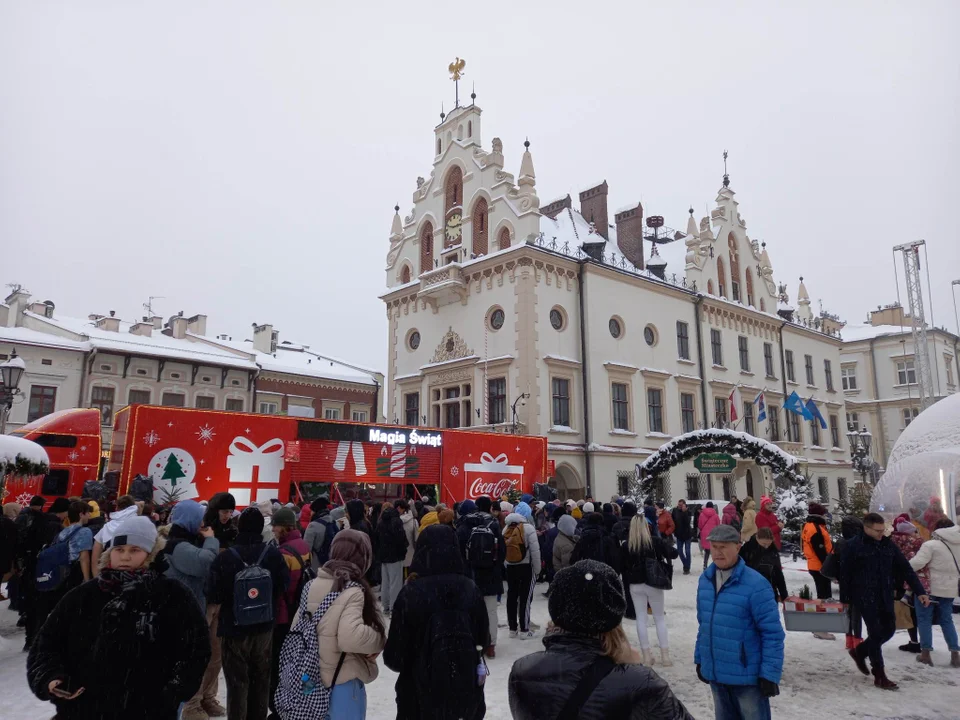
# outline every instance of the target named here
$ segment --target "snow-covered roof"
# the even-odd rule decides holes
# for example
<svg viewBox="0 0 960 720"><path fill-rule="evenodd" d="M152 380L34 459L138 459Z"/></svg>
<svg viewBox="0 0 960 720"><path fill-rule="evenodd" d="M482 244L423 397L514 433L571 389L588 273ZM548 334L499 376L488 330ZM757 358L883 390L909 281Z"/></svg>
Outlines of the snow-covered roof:
<svg viewBox="0 0 960 720"><path fill-rule="evenodd" d="M251 342L244 342L250 351L255 353L256 361L264 370L283 373L290 373L317 378L337 380L374 386L376 382L373 376L376 371L363 369L334 358L324 356L304 346L291 344L282 344L278 345L276 354L272 355L253 351Z"/></svg>
<svg viewBox="0 0 960 720"><path fill-rule="evenodd" d="M18 458L37 465L44 465L49 466L49 458L44 448L35 442L20 437L9 435L0 435L0 475L3 475L3 466L9 464L16 464Z"/></svg>
<svg viewBox="0 0 960 720"><path fill-rule="evenodd" d="M90 349L89 343L70 339L21 327L0 327L0 340L7 342L58 348L67 350L86 351Z"/></svg>
<svg viewBox="0 0 960 720"><path fill-rule="evenodd" d="M842 332L845 342L851 342L870 339L885 335L899 335L905 333L909 334L911 331L910 325L906 325L902 328L898 325L845 325Z"/></svg>

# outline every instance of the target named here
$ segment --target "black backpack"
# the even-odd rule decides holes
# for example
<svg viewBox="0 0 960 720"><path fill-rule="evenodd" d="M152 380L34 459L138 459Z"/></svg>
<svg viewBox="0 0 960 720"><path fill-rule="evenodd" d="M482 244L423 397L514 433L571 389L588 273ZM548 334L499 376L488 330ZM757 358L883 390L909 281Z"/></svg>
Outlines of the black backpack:
<svg viewBox="0 0 960 720"><path fill-rule="evenodd" d="M137 475L132 481L129 488L128 494L132 496L138 501L152 501L154 497L154 486L151 478L141 475Z"/></svg>
<svg viewBox="0 0 960 720"><path fill-rule="evenodd" d="M324 539L320 548L316 553L318 561L321 566L329 560L330 546L334 537L339 530L339 526L336 522L332 521L325 517L313 521L323 524L325 528Z"/></svg>
<svg viewBox="0 0 960 720"><path fill-rule="evenodd" d="M244 566L235 576L233 584L233 601L234 621L237 626L245 626L272 623L275 618L273 604L273 581L271 573L266 569L261 564L270 546L265 544L255 564L247 564L234 547L229 549Z"/></svg>
<svg viewBox="0 0 960 720"><path fill-rule="evenodd" d="M473 624L468 613L464 610L440 609L431 616L426 628L423 644L418 655L416 674L418 692L431 709L430 717L440 718L457 718L474 717L483 697L483 690L478 684L477 670L481 660L472 631Z"/></svg>
<svg viewBox="0 0 960 720"><path fill-rule="evenodd" d="M499 540L492 529L492 524L497 521L492 520L488 523L477 525L471 529L466 546L466 558L468 566L475 569L493 569L499 556Z"/></svg>

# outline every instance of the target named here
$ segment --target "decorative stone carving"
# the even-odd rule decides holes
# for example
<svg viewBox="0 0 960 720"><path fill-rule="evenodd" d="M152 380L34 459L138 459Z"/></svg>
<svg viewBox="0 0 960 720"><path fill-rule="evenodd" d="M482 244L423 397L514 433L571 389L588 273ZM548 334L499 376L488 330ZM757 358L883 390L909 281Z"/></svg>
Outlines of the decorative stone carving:
<svg viewBox="0 0 960 720"><path fill-rule="evenodd" d="M503 145L502 140L498 137L494 137L492 141L492 149L494 153L502 153L503 149Z"/></svg>
<svg viewBox="0 0 960 720"><path fill-rule="evenodd" d="M471 367L443 371L429 376L428 383L431 386L468 380L472 380L474 372Z"/></svg>
<svg viewBox="0 0 960 720"><path fill-rule="evenodd" d="M433 356L429 362L434 363L443 362L458 359L472 355L473 351L468 348L462 338L450 326L447 333L446 333L437 347Z"/></svg>
<svg viewBox="0 0 960 720"><path fill-rule="evenodd" d="M423 188L422 187L426 181L425 180L422 176L418 176L416 181L417 187L418 189Z"/></svg>

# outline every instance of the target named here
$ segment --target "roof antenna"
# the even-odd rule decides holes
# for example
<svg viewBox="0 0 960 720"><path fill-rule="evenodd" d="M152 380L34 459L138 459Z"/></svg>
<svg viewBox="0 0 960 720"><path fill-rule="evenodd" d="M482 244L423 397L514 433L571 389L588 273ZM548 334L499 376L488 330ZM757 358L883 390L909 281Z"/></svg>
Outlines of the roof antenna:
<svg viewBox="0 0 960 720"><path fill-rule="evenodd" d="M471 96L472 104L475 104L476 95L475 90L475 83L472 83L472 89Z"/></svg>
<svg viewBox="0 0 960 720"><path fill-rule="evenodd" d="M725 188L729 187L730 182L729 179L729 175L727 169L727 162L728 154L727 150L724 150L723 153L724 166L723 185Z"/></svg>

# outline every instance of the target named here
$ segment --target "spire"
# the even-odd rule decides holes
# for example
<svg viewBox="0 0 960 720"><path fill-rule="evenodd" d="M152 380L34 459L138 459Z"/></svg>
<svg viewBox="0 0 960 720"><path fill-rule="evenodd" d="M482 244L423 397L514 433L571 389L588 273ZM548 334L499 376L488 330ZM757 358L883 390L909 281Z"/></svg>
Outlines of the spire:
<svg viewBox="0 0 960 720"><path fill-rule="evenodd" d="M808 292L805 286L802 275L801 277L797 293L797 302L799 306L797 313L797 318L808 323L813 320L813 314L811 308L811 303Z"/></svg>
<svg viewBox="0 0 960 720"><path fill-rule="evenodd" d="M729 187L730 182L728 173L727 168L727 162L728 154L727 150L724 150L723 153L724 166L723 185L725 188Z"/></svg>
<svg viewBox="0 0 960 720"><path fill-rule="evenodd" d="M800 284L799 284L797 297L800 304L810 304L810 300L808 292L805 286L803 277L799 276Z"/></svg>
<svg viewBox="0 0 960 720"><path fill-rule="evenodd" d="M391 232L391 239L393 238L402 236L402 224L401 217L399 213L399 205L395 205L395 214L392 221Z"/></svg>
<svg viewBox="0 0 960 720"><path fill-rule="evenodd" d="M761 243L762 250L760 260L760 264L761 268L771 268L772 264L769 256L766 249L766 245L765 241Z"/></svg>
<svg viewBox="0 0 960 720"><path fill-rule="evenodd" d="M533 163L532 156L529 150L530 144L529 139L526 139L524 143L525 150L522 157L518 184L522 187L527 186L531 187L531 192L536 183L535 174Z"/></svg>
<svg viewBox="0 0 960 720"><path fill-rule="evenodd" d="M686 233L688 236L692 236L694 237L698 236L698 233L696 221L694 219L694 209L691 207L689 210L689 217L687 222Z"/></svg>

